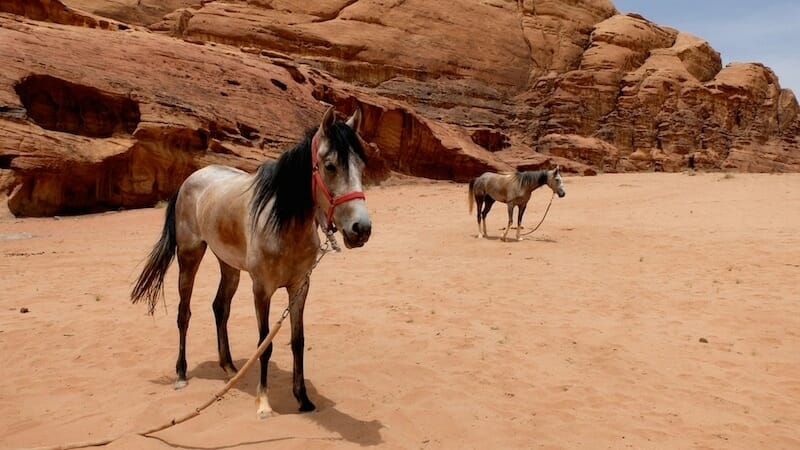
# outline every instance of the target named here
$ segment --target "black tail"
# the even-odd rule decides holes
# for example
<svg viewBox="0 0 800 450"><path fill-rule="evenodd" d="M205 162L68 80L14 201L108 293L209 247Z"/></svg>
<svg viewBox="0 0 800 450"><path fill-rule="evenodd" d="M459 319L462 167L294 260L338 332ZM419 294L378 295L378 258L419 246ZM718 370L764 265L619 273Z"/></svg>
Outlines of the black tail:
<svg viewBox="0 0 800 450"><path fill-rule="evenodd" d="M137 281L132 291L131 296L132 303L137 303L143 299L147 299L149 314L153 314L159 297L163 296L163 280L168 268L174 259L177 247L175 225L175 208L177 197L177 193L170 199L166 208L164 225L161 236L150 253L144 268Z"/></svg>

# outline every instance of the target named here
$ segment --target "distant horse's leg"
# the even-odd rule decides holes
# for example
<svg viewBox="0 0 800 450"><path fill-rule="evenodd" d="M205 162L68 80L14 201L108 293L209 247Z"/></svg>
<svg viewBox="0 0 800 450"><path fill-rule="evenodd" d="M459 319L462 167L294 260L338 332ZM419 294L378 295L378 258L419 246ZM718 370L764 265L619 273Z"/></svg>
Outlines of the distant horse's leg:
<svg viewBox="0 0 800 450"><path fill-rule="evenodd" d="M179 269L179 295L180 299L178 311L177 322L179 333L179 352L176 364L176 370L177 378L175 384L175 389L181 389L187 385L186 371L187 367L186 356L186 336L191 315L190 304L195 276L206 249L206 245L203 241L198 244L188 248L179 246L177 254Z"/></svg>
<svg viewBox="0 0 800 450"><path fill-rule="evenodd" d="M503 234L502 241L506 241L507 234L512 224L513 220L512 221L513 215L513 210L515 205L512 203L510 203L506 206L508 206L508 219L507 226Z"/></svg>
<svg viewBox="0 0 800 450"><path fill-rule="evenodd" d="M237 370L232 361L229 344L227 328L227 324L230 313L230 309L231 301L238 287L240 275L240 271L232 267L220 260L220 264L221 278L217 293L213 303L213 310L215 315L218 343L219 363L228 376L234 376Z"/></svg>
<svg viewBox="0 0 800 450"><path fill-rule="evenodd" d="M294 395L300 404L300 411L306 412L315 410L315 406L309 399L307 395L304 377L303 361L304 355L304 338L303 315L306 298L309 288L309 280L307 276L304 281L300 284L299 288L291 287L287 289L290 301L291 339L291 346L293 354L293 391Z"/></svg>
<svg viewBox="0 0 800 450"><path fill-rule="evenodd" d="M253 276L253 286L254 300L259 332L259 338L258 342L259 346L269 333L269 313L271 297L275 290L275 288L268 286L262 281ZM272 415L273 411L269 403L267 378L268 372L268 365L274 345L270 343L260 358L260 363L261 369L260 373L259 384L257 388L256 399L258 406L257 413L259 418L263 419Z"/></svg>
<svg viewBox="0 0 800 450"><path fill-rule="evenodd" d="M519 205L517 222L517 226L516 239L518 242L520 239L520 231L522 227L521 224L522 219L527 206L526 204L521 204L523 205Z"/></svg>
<svg viewBox="0 0 800 450"><path fill-rule="evenodd" d="M485 236L481 228L482 218L482 209L484 201L484 196L475 196L475 200L477 208L477 217L478 233L477 237L480 238Z"/></svg>
<svg viewBox="0 0 800 450"><path fill-rule="evenodd" d="M481 214L482 219L483 235L486 237L488 237L486 221L486 217L487 217L495 201L491 196L486 196L484 200L485 200L484 208Z"/></svg>

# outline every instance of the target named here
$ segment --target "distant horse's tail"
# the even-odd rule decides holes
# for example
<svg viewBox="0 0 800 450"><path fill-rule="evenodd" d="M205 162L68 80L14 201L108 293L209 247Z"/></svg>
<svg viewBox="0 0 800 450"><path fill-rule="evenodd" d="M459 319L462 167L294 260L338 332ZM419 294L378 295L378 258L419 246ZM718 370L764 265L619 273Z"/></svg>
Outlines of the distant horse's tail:
<svg viewBox="0 0 800 450"><path fill-rule="evenodd" d="M153 314L159 297L163 295L163 281L166 273L175 256L177 246L175 220L175 208L177 197L177 193L169 200L165 214L165 220L161 236L150 253L146 263L131 293L131 300L134 304L144 299L148 302L149 314Z"/></svg>
<svg viewBox="0 0 800 450"><path fill-rule="evenodd" d="M476 180L476 178L474 178L469 182L468 199L469 212L471 215L473 210L474 196L474 187Z"/></svg>

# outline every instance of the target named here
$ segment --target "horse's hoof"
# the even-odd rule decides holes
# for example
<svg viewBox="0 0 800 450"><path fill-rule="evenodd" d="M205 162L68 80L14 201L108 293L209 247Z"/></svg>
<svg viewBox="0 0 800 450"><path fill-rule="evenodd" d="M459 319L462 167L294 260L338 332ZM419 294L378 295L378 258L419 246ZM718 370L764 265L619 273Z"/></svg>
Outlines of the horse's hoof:
<svg viewBox="0 0 800 450"><path fill-rule="evenodd" d="M180 379L175 382L174 387L175 390L179 390L184 388L188 385L188 381L184 379L182 380L181 381Z"/></svg>
<svg viewBox="0 0 800 450"><path fill-rule="evenodd" d="M310 412L315 410L316 408L314 404L310 401L308 400L304 402L303 402L299 408L300 413L301 412Z"/></svg>
<svg viewBox="0 0 800 450"><path fill-rule="evenodd" d="M262 420L266 419L275 415L274 411L270 409L266 409L264 410L258 410L257 415L258 419Z"/></svg>
<svg viewBox="0 0 800 450"><path fill-rule="evenodd" d="M238 370L233 366L223 366L222 368L226 375L230 378L234 377L237 374Z"/></svg>

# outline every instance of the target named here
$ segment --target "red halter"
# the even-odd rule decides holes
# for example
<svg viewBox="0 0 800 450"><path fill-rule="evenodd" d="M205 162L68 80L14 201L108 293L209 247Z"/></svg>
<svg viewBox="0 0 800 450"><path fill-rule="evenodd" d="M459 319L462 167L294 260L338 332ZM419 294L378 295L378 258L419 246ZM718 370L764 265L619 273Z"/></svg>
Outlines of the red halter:
<svg viewBox="0 0 800 450"><path fill-rule="evenodd" d="M318 186L329 203L329 206L326 215L327 226L325 231L335 231L335 226L332 220L335 207L349 201L357 199L365 199L365 194L361 191L354 191L337 197L333 197L322 179L319 169L317 160L318 144L318 136L316 133L312 140L311 152L312 172L312 195L316 196Z"/></svg>

